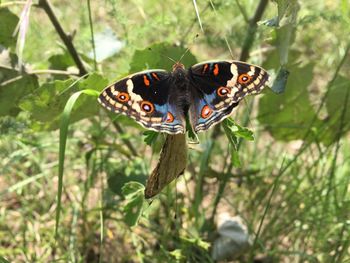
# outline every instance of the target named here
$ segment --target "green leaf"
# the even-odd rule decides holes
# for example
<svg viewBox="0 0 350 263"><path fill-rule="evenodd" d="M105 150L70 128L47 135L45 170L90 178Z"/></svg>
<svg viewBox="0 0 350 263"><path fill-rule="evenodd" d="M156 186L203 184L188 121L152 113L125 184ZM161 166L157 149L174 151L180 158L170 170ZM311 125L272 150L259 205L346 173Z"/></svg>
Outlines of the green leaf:
<svg viewBox="0 0 350 263"><path fill-rule="evenodd" d="M177 62L186 51L186 49L182 47L178 47L167 43L159 43L150 46L142 50L137 50L134 54L132 60L130 64L130 72L132 73L147 69L165 69L171 71L173 66L174 62L164 56L168 56ZM192 66L192 65L197 63L197 60L191 52L187 52L181 61L186 67Z"/></svg>
<svg viewBox="0 0 350 263"><path fill-rule="evenodd" d="M182 254L182 250L180 249L176 249L172 251L169 254L177 260L177 262L181 262L181 260L185 260L187 258Z"/></svg>
<svg viewBox="0 0 350 263"><path fill-rule="evenodd" d="M125 166L119 167L115 170L115 165L113 165L114 170L108 172L108 186L111 191L116 194L120 196L122 196L122 189L125 184L132 181L140 183L144 185L146 181L147 177L143 171L143 170L138 167L139 163L135 161L129 161Z"/></svg>
<svg viewBox="0 0 350 263"><path fill-rule="evenodd" d="M296 65L289 68L291 81L287 82L286 90L283 94L277 95L269 91L260 99L258 119L276 139L288 141L303 138L310 127L311 122L315 119L315 112L310 102L309 96L309 92L307 88L311 83L313 76L313 64L309 64L300 68ZM316 118L314 125L315 128L320 124L320 120Z"/></svg>
<svg viewBox="0 0 350 263"><path fill-rule="evenodd" d="M73 94L68 100L64 108L60 122L59 148L59 154L58 177L58 189L57 200L56 219L55 234L57 239L58 231L58 227L60 219L61 201L63 186L64 161L68 129L73 108L75 105L80 95L83 94L87 95L96 99L99 94L97 91L89 89L90 90L82 90Z"/></svg>
<svg viewBox="0 0 350 263"><path fill-rule="evenodd" d="M182 236L181 239L185 242L191 245L193 245L197 246L202 249L207 250L209 249L210 245L210 243L205 241L204 241L198 237L196 238L189 238Z"/></svg>
<svg viewBox="0 0 350 263"><path fill-rule="evenodd" d="M35 120L39 121L42 125L42 127L50 130L59 128L59 119L65 105L70 96L75 92L86 89L90 89L100 91L107 85L108 81L96 73L92 73L88 78L77 80L69 79L64 81L58 80L48 83L44 83L41 87L37 89L30 95L21 100L20 105L21 109L25 110L31 113L31 117ZM88 117L95 116L100 108L100 107L95 98L87 96L79 100L75 106L74 110L71 115L71 122L75 122Z"/></svg>
<svg viewBox="0 0 350 263"><path fill-rule="evenodd" d="M243 127L242 127L235 122L234 121L234 120L230 118L226 118L228 119L225 119L224 125L226 125L236 137L239 137L247 140L252 141L254 140L254 136L252 131L247 128Z"/></svg>
<svg viewBox="0 0 350 263"><path fill-rule="evenodd" d="M5 68L1 68L0 75L0 116L5 116L7 115L16 116L21 110L18 105L22 98L38 90L39 86L37 77L34 75L30 75L25 73L21 74L15 70Z"/></svg>
<svg viewBox="0 0 350 263"><path fill-rule="evenodd" d="M158 133L154 131L146 131L143 133L144 137L144 142L148 145L150 146L156 141L159 134L160 133Z"/></svg>
<svg viewBox="0 0 350 263"><path fill-rule="evenodd" d="M69 67L71 66L75 66L75 64L70 54L65 50L64 53L60 54L56 54L51 56L48 60L50 64L49 68L59 70L65 70Z"/></svg>
<svg viewBox="0 0 350 263"><path fill-rule="evenodd" d="M7 8L0 8L0 22L1 20L0 27L0 46L10 47L14 47L16 44L17 39L16 36L13 36L14 32L19 21L19 18Z"/></svg>
<svg viewBox="0 0 350 263"><path fill-rule="evenodd" d="M136 225L142 213L142 209L144 201L144 185L141 184L137 182L128 182L123 186L122 191L123 194L125 198L126 203L123 209L124 213L124 220L127 225L132 226Z"/></svg>
<svg viewBox="0 0 350 263"><path fill-rule="evenodd" d="M231 151L231 158L232 164L236 167L240 167L241 165L238 152L238 145L239 141L238 138L241 138L252 141L254 140L254 137L253 132L246 128L240 126L236 123L230 118L223 120L223 125L225 133L227 137L228 138L232 148Z"/></svg>

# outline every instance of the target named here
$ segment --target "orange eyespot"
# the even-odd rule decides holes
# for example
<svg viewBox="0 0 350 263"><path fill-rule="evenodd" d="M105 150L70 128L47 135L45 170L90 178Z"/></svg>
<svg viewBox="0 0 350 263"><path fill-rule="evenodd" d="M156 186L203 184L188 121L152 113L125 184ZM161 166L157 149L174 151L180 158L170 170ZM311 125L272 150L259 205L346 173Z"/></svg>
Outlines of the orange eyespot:
<svg viewBox="0 0 350 263"><path fill-rule="evenodd" d="M172 113L168 112L167 115L166 122L168 123L172 123L174 121L174 117Z"/></svg>
<svg viewBox="0 0 350 263"><path fill-rule="evenodd" d="M124 103L125 102L129 101L130 97L128 93L122 92L120 92L117 96L117 100Z"/></svg>
<svg viewBox="0 0 350 263"><path fill-rule="evenodd" d="M207 118L212 114L213 110L207 105L206 105L202 108L201 113L201 117L205 119Z"/></svg>
<svg viewBox="0 0 350 263"><path fill-rule="evenodd" d="M252 77L249 75L245 73L241 74L238 78L238 82L241 84L245 84L248 83L251 79Z"/></svg>
<svg viewBox="0 0 350 263"><path fill-rule="evenodd" d="M141 108L144 112L148 113L152 113L154 110L154 105L151 103L147 101L142 101L141 104Z"/></svg>
<svg viewBox="0 0 350 263"><path fill-rule="evenodd" d="M227 87L219 87L217 90L217 95L221 97L223 97L230 93L231 90Z"/></svg>

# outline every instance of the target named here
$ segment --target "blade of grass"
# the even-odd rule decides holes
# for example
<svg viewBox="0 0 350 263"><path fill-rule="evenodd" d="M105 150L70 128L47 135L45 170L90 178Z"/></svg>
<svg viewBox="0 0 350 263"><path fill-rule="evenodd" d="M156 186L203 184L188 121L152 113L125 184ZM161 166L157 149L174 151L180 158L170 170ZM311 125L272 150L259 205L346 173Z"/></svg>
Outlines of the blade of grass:
<svg viewBox="0 0 350 263"><path fill-rule="evenodd" d="M22 69L23 53L25 42L26 35L29 27L29 21L30 11L32 4L32 0L27 0L27 1L20 16L20 19L18 24L13 35L16 35L18 31L18 35L16 48L16 52L18 56L18 63L20 70Z"/></svg>
<svg viewBox="0 0 350 263"><path fill-rule="evenodd" d="M264 212L262 216L259 224L258 229L255 236L250 256L250 262L253 262L255 248L257 244L264 220L270 207L271 201L276 189L277 189L278 184L280 177L284 174L280 173L279 173L275 180L274 181L271 192L266 205L265 208ZM281 172L285 162L285 157L284 157L281 164L280 169Z"/></svg>
<svg viewBox="0 0 350 263"><path fill-rule="evenodd" d="M81 94L85 94L85 95L98 97L99 93L96 90L86 89L81 91L74 93L68 100L63 111L61 119L59 139L59 151L58 180L57 203L56 213L55 236L56 240L58 236L58 227L60 218L61 202L63 183L64 161L68 130L71 112L77 100Z"/></svg>
<svg viewBox="0 0 350 263"><path fill-rule="evenodd" d="M199 24L200 27L202 32L204 33L203 26L202 28L202 23L200 17L197 5L196 0L193 0L193 2L196 14Z"/></svg>
<svg viewBox="0 0 350 263"><path fill-rule="evenodd" d="M87 0L88 13L89 17L89 23L91 38L91 42L93 53L94 70L96 71L97 69L96 56L95 41L94 36L94 32L92 18L91 9L90 0Z"/></svg>

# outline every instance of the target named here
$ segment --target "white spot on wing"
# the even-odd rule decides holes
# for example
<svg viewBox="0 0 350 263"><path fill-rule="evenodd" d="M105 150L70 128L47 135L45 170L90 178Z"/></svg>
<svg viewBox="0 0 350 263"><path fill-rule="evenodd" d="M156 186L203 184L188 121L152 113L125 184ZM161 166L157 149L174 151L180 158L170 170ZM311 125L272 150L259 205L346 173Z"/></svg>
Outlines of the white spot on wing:
<svg viewBox="0 0 350 263"><path fill-rule="evenodd" d="M229 81L228 79L226 86L229 87L234 87L236 85L238 74L237 68L236 64L232 63L230 69L231 72L233 76Z"/></svg>
<svg viewBox="0 0 350 263"><path fill-rule="evenodd" d="M129 95L130 95L132 103L131 107L137 112L142 114L142 113L139 102L143 101L142 97L139 95L134 93L133 90L133 83L131 79L128 79L126 83L127 85L127 90Z"/></svg>

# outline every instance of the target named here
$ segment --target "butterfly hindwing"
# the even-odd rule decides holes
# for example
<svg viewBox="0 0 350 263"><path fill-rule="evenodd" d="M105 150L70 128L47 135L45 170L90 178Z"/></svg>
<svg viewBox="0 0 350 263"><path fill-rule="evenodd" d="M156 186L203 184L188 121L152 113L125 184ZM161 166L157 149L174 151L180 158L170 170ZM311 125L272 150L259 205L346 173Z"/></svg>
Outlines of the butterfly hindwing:
<svg viewBox="0 0 350 263"><path fill-rule="evenodd" d="M250 94L257 94L263 89L269 79L268 73L260 67L238 61L209 61L192 66L189 71L189 77L195 93L193 97L193 102L190 108L190 118L195 132L203 131L226 118L231 114L235 106L246 96Z"/></svg>
<svg viewBox="0 0 350 263"><path fill-rule="evenodd" d="M184 133L183 116L177 116L175 106L168 101L171 84L169 80L170 75L168 72L161 70L152 70L148 71L140 72L120 80L104 89L100 95L98 100L104 107L111 111L124 114L134 119L145 128L160 132L165 132L171 134Z"/></svg>

